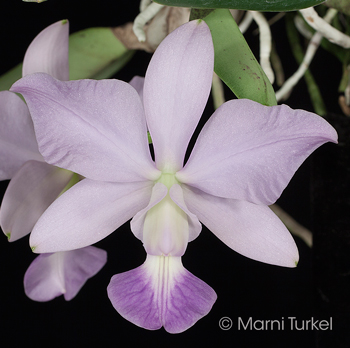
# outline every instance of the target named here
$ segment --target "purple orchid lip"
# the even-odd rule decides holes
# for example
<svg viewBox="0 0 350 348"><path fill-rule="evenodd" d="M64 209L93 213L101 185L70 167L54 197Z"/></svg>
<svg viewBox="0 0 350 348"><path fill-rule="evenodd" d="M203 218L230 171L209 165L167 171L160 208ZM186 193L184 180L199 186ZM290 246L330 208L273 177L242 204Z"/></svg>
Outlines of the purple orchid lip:
<svg viewBox="0 0 350 348"><path fill-rule="evenodd" d="M192 21L175 30L162 43L153 56L147 71L143 88L143 102L134 87L117 80L86 80L65 82L57 80L46 74L30 74L14 84L12 90L23 94L32 115L40 151L48 163L76 172L86 177L54 202L40 218L31 235L30 242L37 252L53 252L85 247L107 236L133 216L132 231L143 242L148 255L145 264L134 270L113 277L108 290L111 301L120 314L137 325L150 329L163 327L170 332L182 332L209 311L216 298L211 288L190 274L182 267L180 257L185 251L188 242L196 238L200 231L199 221L209 227L213 233L231 248L246 256L259 261L294 268L299 259L297 247L289 232L267 206L278 198L301 163L318 147L328 141L337 142L337 133L326 121L311 113L282 106L266 107L249 100L235 100L227 102L217 109L200 133L186 166L182 168L183 160L189 141L205 107L210 91L213 71L214 53L210 31L205 22ZM152 136L156 162L151 159L147 138L147 128ZM187 286L191 288L203 301L194 299L185 290ZM164 222L164 213L169 220Z"/></svg>
<svg viewBox="0 0 350 348"><path fill-rule="evenodd" d="M118 312L122 316L136 325L151 330L155 330L164 327L167 332L174 333L179 333L184 331L195 324L199 319L208 314L217 298L216 294L212 288L186 270L182 265L180 257L153 256L148 255L144 264L137 268L124 273L118 274L113 276L107 289L109 297L114 307Z"/></svg>

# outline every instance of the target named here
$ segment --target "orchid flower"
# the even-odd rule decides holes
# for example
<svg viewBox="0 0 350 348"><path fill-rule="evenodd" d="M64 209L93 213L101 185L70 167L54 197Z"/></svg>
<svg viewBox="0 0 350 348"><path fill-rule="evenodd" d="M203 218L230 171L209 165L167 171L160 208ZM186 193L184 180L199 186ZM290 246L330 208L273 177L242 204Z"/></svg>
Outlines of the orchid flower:
<svg viewBox="0 0 350 348"><path fill-rule="evenodd" d="M215 290L183 268L181 260L188 243L200 235L202 221L222 242L242 255L266 263L294 268L298 260L298 250L289 232L267 205L276 201L301 163L318 147L328 141L337 142L337 133L327 122L315 114L282 106L267 107L249 100L231 100L218 108L201 131L187 163L183 166L185 152L206 104L210 91L213 72L214 54L210 30L204 21L192 21L173 31L159 46L152 58L145 77L142 103L138 94L130 85L118 80L86 80L65 82L59 81L46 74L35 74L25 77L14 84L11 90L22 94L26 100L33 119L40 152L48 163L79 173L86 177L56 200L39 219L31 235L30 243L35 252L55 252L84 247L103 239L132 217L131 228L134 235L142 241L147 254L146 262L136 269L113 276L108 287L108 295L115 309L126 319L141 327L153 330L163 326L168 332L176 333L184 331L209 312L216 299ZM147 128L153 141L155 161L151 158L147 138Z"/></svg>
<svg viewBox="0 0 350 348"><path fill-rule="evenodd" d="M107 261L107 252L97 247L89 246L87 247L70 251L42 254L35 258L27 270L24 277L24 285L26 295L33 300L42 302L49 301L58 296L63 295L66 301L73 299L88 279L97 274Z"/></svg>
<svg viewBox="0 0 350 348"><path fill-rule="evenodd" d="M30 233L38 219L47 208L60 194L74 178L74 173L48 164L39 152L32 121L28 108L21 98L12 92L4 91L0 93L0 180L11 179L3 199L0 212L0 223L3 230L10 242L17 240ZM50 255L41 255L34 260L25 274L24 284L26 293L31 299L39 301L46 301L64 293L65 299L71 299L80 289L88 278L92 276L100 270L106 262L106 251L93 247L80 250ZM69 26L67 21L59 21L46 28L32 41L25 55L23 63L23 76L40 71L45 72L61 80L69 80L68 61L68 40Z"/></svg>

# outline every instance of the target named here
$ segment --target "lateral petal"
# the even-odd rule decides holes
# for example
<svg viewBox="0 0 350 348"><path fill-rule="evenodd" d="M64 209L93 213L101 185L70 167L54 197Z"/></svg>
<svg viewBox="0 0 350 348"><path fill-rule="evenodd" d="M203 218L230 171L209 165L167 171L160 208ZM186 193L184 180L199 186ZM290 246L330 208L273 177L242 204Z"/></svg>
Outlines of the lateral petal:
<svg viewBox="0 0 350 348"><path fill-rule="evenodd" d="M139 211L147 205L150 199L153 182L116 183L100 182L87 179L84 179L72 187L55 201L44 213L38 221L33 230L30 236L30 244L34 252L41 253L53 252L69 250L81 248L92 244L104 238L110 234L121 225L130 219Z"/></svg>
<svg viewBox="0 0 350 348"><path fill-rule="evenodd" d="M31 43L28 48L24 57L22 75L24 76L38 72L45 72L60 80L67 81L69 80L69 66L68 57L69 35L69 24L67 20L61 20L49 26L39 33Z"/></svg>
<svg viewBox="0 0 350 348"><path fill-rule="evenodd" d="M271 210L268 206L258 205L244 201L216 197L194 188L183 185L183 189L185 201L188 207L208 229L209 229L222 241L228 246L237 252L247 257L262 262L287 267L295 267L299 259L298 250L293 238L285 226Z"/></svg>
<svg viewBox="0 0 350 348"><path fill-rule="evenodd" d="M227 102L217 109L203 128L199 136L186 166L175 175L178 180L213 195L228 198L243 200L258 204L270 205L277 200L302 162L317 148L328 141L337 143L337 134L333 127L319 116L303 110L293 110L285 105L268 107L252 101L240 99Z"/></svg>
<svg viewBox="0 0 350 348"><path fill-rule="evenodd" d="M2 91L0 94L0 121L1 125L0 130L0 180L11 179L19 169L26 161L34 159L34 160L43 161L42 157L39 152L37 142L35 137L33 123L31 119L29 111L27 107L20 97L13 93L8 91Z"/></svg>
<svg viewBox="0 0 350 348"><path fill-rule="evenodd" d="M126 83L118 80L84 80L63 82L57 80L46 74L38 73L25 77L14 84L11 89L16 92L22 93L26 100L33 120L40 152L48 163L70 170L91 179L104 181L121 182L141 181L147 179L155 180L161 174L155 167L150 155L147 136L147 132L142 103L135 89Z"/></svg>
<svg viewBox="0 0 350 348"><path fill-rule="evenodd" d="M138 326L151 330L155 330L164 326L165 330L171 333L180 333L186 330L195 324L199 319L208 314L217 298L215 291L209 286L201 280L193 275L184 268L179 257L154 256L148 255L144 265L130 271L113 276L110 283L107 288L108 296L111 301L113 306L121 316Z"/></svg>
<svg viewBox="0 0 350 348"><path fill-rule="evenodd" d="M73 299L77 294L88 279L95 275L105 264L107 260L107 253L103 250L89 245L88 247L71 251L61 252L56 253L42 254L36 257L27 270L24 277L24 286L26 295L32 300L42 302L49 301L63 294L66 301Z"/></svg>
<svg viewBox="0 0 350 348"><path fill-rule="evenodd" d="M42 214L59 195L69 182L72 177L73 173L68 171L48 164L44 162L32 161L27 161L14 176L10 182L3 198L0 213L0 221L1 227L11 242L23 237L31 232L35 224Z"/></svg>
<svg viewBox="0 0 350 348"><path fill-rule="evenodd" d="M153 141L157 168L163 170L177 171L182 167L185 153L190 139L196 127L205 107L210 91L212 79L214 59L214 53L212 40L209 28L204 21L192 21L176 29L165 38L155 52L147 69L144 86L143 98L148 127Z"/></svg>

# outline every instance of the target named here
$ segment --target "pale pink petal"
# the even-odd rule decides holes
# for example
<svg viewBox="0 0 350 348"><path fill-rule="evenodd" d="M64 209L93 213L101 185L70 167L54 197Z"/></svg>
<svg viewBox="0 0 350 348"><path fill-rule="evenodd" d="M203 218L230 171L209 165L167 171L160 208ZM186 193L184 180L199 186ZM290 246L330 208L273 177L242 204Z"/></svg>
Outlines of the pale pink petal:
<svg viewBox="0 0 350 348"><path fill-rule="evenodd" d="M30 244L34 252L41 253L53 252L69 250L81 248L92 244L104 238L110 234L116 229L131 218L148 204L150 199L153 182L116 183L100 182L87 179L84 179L71 188L61 196L49 207L38 221L33 230L30 236Z"/></svg>
<svg viewBox="0 0 350 348"><path fill-rule="evenodd" d="M285 105L268 107L249 100L233 100L222 105L212 116L201 131L190 157L184 169L177 173L176 178L181 181L216 196L245 200L259 204L272 204L279 197L302 162L317 148L328 141L337 143L337 134L333 127L318 115L302 110L293 110Z"/></svg>
<svg viewBox="0 0 350 348"><path fill-rule="evenodd" d="M49 301L63 294L65 290L62 266L62 259L64 252L59 253L54 253L42 254L36 257L27 270L24 277L24 288L26 294L30 299L41 302Z"/></svg>
<svg viewBox="0 0 350 348"><path fill-rule="evenodd" d="M228 246L237 252L245 256L258 261L271 264L288 267L295 267L299 259L297 247L290 233L284 225L270 209L268 206L258 205L243 201L216 197L205 193L197 189L188 187L183 184L184 197L188 208L197 216L199 220L221 240Z"/></svg>
<svg viewBox="0 0 350 348"><path fill-rule="evenodd" d="M2 91L0 94L0 174L0 180L11 179L21 166L28 160L43 160L38 150L38 146L35 137L33 124L27 107L20 97L13 93L6 91Z"/></svg>
<svg viewBox="0 0 350 348"><path fill-rule="evenodd" d="M74 298L88 279L95 275L105 264L107 260L107 254L104 250L91 246L85 248L63 252L44 254L39 255L31 264L25 274L24 279L24 286L26 295L33 300L41 302L49 301L63 294L66 301L68 301Z"/></svg>
<svg viewBox="0 0 350 348"><path fill-rule="evenodd" d="M140 97L141 101L143 101L143 92L144 82L145 78L143 77L138 76L134 76L130 81L129 83L132 87L136 88L135 89L138 93Z"/></svg>
<svg viewBox="0 0 350 348"><path fill-rule="evenodd" d="M48 163L70 170L91 179L104 181L123 182L139 181L147 179L155 179L160 175L150 156L146 127L141 100L134 88L124 82L116 80L86 80L63 82L57 80L46 74L38 73L24 77L12 86L12 90L23 94L27 102L34 124L40 151Z"/></svg>
<svg viewBox="0 0 350 348"><path fill-rule="evenodd" d="M151 330L155 330L162 327L170 333L180 333L186 330L195 324L199 319L208 314L217 298L216 294L212 288L189 272L183 267L180 257L175 257L153 256L148 255L144 264L137 268L127 272L119 274L113 276L107 289L109 298L113 306L121 316L140 327Z"/></svg>
<svg viewBox="0 0 350 348"><path fill-rule="evenodd" d="M45 72L60 80L69 80L68 46L69 40L69 24L67 20L61 20L49 26L39 33L31 43L28 48L24 57L22 75L24 76L38 72Z"/></svg>
<svg viewBox="0 0 350 348"><path fill-rule="evenodd" d="M27 161L14 176L10 182L4 196L0 211L0 221L1 227L11 242L23 237L31 232L35 224L42 214L59 195L69 182L72 177L73 173L66 170L55 167L44 162L32 161Z"/></svg>
<svg viewBox="0 0 350 348"><path fill-rule="evenodd" d="M204 21L192 21L180 27L167 36L157 49L152 58L147 70L144 87L144 104L148 127L154 146L157 168L175 172L182 167L185 153L190 139L196 127L204 109L210 92L213 71L214 53L210 30Z"/></svg>

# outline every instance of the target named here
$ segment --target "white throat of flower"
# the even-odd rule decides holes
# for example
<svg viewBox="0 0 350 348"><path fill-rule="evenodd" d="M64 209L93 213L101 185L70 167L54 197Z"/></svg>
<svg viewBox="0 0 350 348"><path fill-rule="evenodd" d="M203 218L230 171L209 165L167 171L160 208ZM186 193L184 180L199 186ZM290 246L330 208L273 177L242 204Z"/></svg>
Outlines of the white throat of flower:
<svg viewBox="0 0 350 348"><path fill-rule="evenodd" d="M182 256L186 249L189 238L189 227L187 215L171 198L169 192L172 186L179 183L174 174L170 173L163 173L156 182L165 185L168 191L165 197L157 204L148 211L145 218L143 232L143 236L144 246L148 254L153 255L176 256Z"/></svg>

